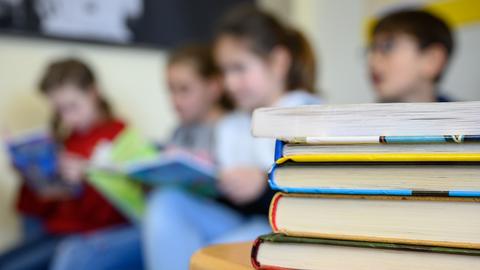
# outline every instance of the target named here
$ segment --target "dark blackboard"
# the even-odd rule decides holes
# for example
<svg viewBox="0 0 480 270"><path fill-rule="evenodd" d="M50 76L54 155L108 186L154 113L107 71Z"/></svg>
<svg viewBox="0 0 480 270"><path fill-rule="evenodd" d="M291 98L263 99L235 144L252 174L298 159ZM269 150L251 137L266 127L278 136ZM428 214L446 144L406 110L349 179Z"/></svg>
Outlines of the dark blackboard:
<svg viewBox="0 0 480 270"><path fill-rule="evenodd" d="M225 12L241 3L253 3L255 0L0 0L0 33L45 38L50 38L81 42L89 42L112 45L131 46L140 46L160 48L169 48L191 42L207 42L212 36L215 24Z"/></svg>

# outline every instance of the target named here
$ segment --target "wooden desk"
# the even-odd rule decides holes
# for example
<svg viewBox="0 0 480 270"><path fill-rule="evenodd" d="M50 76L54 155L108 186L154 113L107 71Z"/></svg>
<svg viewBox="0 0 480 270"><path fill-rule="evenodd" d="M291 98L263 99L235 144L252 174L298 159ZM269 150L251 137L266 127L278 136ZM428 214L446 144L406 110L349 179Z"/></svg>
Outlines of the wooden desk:
<svg viewBox="0 0 480 270"><path fill-rule="evenodd" d="M190 264L190 270L250 270L255 269L251 266L250 259L250 255L252 244L253 243L249 242L247 243L229 244L215 245L207 247L196 252L192 257Z"/></svg>

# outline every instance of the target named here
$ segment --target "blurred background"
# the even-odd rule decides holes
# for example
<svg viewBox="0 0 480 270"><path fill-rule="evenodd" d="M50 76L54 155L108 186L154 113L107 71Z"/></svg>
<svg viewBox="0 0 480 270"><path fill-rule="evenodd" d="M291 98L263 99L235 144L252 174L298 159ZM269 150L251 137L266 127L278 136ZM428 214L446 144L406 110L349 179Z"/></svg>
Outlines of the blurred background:
<svg viewBox="0 0 480 270"><path fill-rule="evenodd" d="M42 69L53 59L69 55L81 57L93 65L100 78L102 89L112 102L117 112L150 138L161 141L169 135L176 121L168 96L164 74L166 56L171 48L193 41L207 41L212 36L214 23L227 9L241 2L252 2L270 11L304 31L313 44L319 60L319 77L317 89L328 103L353 103L374 102L373 93L369 84L365 60L366 33L369 24L378 16L400 6L419 5L434 11L446 19L455 28L457 48L446 78L442 82L441 90L456 100L480 100L480 77L478 71L480 40L480 1L472 0L300 0L259 0L255 1L227 0L81 0L0 0L0 129L23 130L46 125L49 114L43 100L36 88ZM18 183L5 155L0 151L0 251L14 242L19 233L16 219L12 205Z"/></svg>

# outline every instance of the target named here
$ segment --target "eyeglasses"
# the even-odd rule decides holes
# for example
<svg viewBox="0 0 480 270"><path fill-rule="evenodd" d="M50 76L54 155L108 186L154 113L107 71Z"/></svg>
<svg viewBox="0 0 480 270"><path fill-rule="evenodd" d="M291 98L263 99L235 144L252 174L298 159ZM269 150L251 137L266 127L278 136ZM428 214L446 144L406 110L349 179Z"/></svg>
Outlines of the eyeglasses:
<svg viewBox="0 0 480 270"><path fill-rule="evenodd" d="M366 53L367 55L375 53L377 53L384 56L387 55L392 52L400 46L415 45L418 49L422 48L411 38L405 37L399 37L395 38L393 37L389 37L391 38L386 38L379 41L375 41L367 48Z"/></svg>
<svg viewBox="0 0 480 270"><path fill-rule="evenodd" d="M373 42L367 49L367 54L373 53L377 52L384 55L389 53L393 51L395 48L397 44L397 43L394 38L389 38L381 41Z"/></svg>

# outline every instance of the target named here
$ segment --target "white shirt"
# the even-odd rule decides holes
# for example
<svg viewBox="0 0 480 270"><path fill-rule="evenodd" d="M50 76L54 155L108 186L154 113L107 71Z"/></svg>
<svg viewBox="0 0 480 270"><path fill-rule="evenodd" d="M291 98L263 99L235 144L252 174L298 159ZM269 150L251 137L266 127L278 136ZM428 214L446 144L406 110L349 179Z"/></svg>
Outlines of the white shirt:
<svg viewBox="0 0 480 270"><path fill-rule="evenodd" d="M216 134L216 155L218 164L222 168L229 168L239 166L252 166L267 170L274 161L275 140L268 138L256 138L251 135L251 114L246 112L237 111L230 114L220 121L217 127ZM286 93L275 106L282 107L290 107L295 106L317 104L321 103L317 97L302 90L297 90Z"/></svg>

